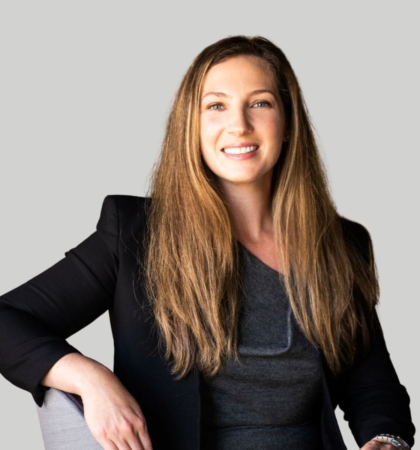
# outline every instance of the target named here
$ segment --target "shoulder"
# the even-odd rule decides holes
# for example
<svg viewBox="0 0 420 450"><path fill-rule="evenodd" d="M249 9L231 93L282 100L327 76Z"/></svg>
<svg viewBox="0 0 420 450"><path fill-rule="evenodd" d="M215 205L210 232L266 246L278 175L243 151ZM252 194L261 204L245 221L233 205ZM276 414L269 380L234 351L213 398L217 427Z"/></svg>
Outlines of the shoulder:
<svg viewBox="0 0 420 450"><path fill-rule="evenodd" d="M108 210L114 209L119 214L120 218L125 218L125 219L142 216L146 214L151 199L147 197L143 197L128 195L107 195L103 202L103 209Z"/></svg>
<svg viewBox="0 0 420 450"><path fill-rule="evenodd" d="M142 222L147 216L147 212L150 205L150 198L127 195L107 195L103 201L101 213L101 219L117 222L119 227L126 225L128 223Z"/></svg>
<svg viewBox="0 0 420 450"><path fill-rule="evenodd" d="M340 216L340 222L344 239L347 245L353 250L355 250L363 255L366 259L370 260L372 256L372 242L370 234L368 230L361 224L357 222L348 219L344 217Z"/></svg>
<svg viewBox="0 0 420 450"><path fill-rule="evenodd" d="M97 224L97 230L111 248L116 252L120 244L131 247L137 242L139 237L145 230L147 214L151 202L151 198L126 195L107 195L103 201L99 220Z"/></svg>
<svg viewBox="0 0 420 450"><path fill-rule="evenodd" d="M340 216L340 222L342 227L343 233L345 238L357 242L367 241L370 240L370 236L368 230L361 224L344 217Z"/></svg>

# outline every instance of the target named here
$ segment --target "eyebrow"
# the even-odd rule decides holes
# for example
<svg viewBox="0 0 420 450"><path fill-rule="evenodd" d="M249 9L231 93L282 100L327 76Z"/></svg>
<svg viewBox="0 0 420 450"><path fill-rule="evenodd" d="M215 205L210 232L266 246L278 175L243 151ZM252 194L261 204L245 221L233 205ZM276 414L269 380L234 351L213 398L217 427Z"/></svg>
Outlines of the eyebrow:
<svg viewBox="0 0 420 450"><path fill-rule="evenodd" d="M202 100L206 97L211 95L219 97L232 97L222 92L208 92L202 96ZM275 96L274 92L268 89L257 89L259 90L255 90L250 93L252 95L264 93L269 93L275 97Z"/></svg>

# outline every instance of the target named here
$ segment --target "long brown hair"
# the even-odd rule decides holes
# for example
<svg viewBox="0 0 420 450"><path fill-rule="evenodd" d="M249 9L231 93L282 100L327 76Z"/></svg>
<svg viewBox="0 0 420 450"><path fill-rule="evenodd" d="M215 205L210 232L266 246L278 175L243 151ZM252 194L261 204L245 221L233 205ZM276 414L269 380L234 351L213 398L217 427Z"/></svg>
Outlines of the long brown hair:
<svg viewBox="0 0 420 450"><path fill-rule="evenodd" d="M354 362L359 342L364 350L368 349L370 323L378 297L378 286L369 234L362 228L352 237L352 227L338 215L329 193L324 169L320 159L308 113L297 79L289 62L281 50L265 38L237 36L223 39L204 49L195 59L183 79L175 98L168 122L162 151L152 179L146 254L144 265L145 282L166 357L171 360L173 373L182 378L195 366L206 376L217 374L228 356L237 358L238 320L240 305L240 286L238 246L233 233L228 211L212 175L204 162L200 152L199 117L201 90L204 77L212 66L235 56L244 55L256 56L268 62L277 82L286 117L286 124L290 138L283 146L281 156L275 168L272 192L272 208L276 247L285 267L284 280L295 317L308 339L321 350L331 370L336 373L345 365Z"/></svg>

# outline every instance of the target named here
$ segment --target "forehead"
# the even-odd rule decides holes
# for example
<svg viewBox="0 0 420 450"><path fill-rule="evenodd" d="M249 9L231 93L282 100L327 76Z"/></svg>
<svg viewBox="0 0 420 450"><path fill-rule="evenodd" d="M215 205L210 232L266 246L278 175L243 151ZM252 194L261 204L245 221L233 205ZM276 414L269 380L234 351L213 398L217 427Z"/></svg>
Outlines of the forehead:
<svg viewBox="0 0 420 450"><path fill-rule="evenodd" d="M202 91L203 95L210 91L224 92L227 91L250 91L262 89L269 89L276 92L277 88L274 76L270 65L264 60L258 57L249 55L241 55L223 61L210 68L203 80Z"/></svg>

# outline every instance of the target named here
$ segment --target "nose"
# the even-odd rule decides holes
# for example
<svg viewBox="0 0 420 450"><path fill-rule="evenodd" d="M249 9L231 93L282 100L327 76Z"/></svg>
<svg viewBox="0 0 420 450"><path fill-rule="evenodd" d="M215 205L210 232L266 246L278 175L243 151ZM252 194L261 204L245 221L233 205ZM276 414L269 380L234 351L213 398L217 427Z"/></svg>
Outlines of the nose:
<svg viewBox="0 0 420 450"><path fill-rule="evenodd" d="M240 136L248 134L254 130L248 116L247 111L243 108L237 107L239 108L232 108L230 112L229 121L227 128L228 133L236 136Z"/></svg>

